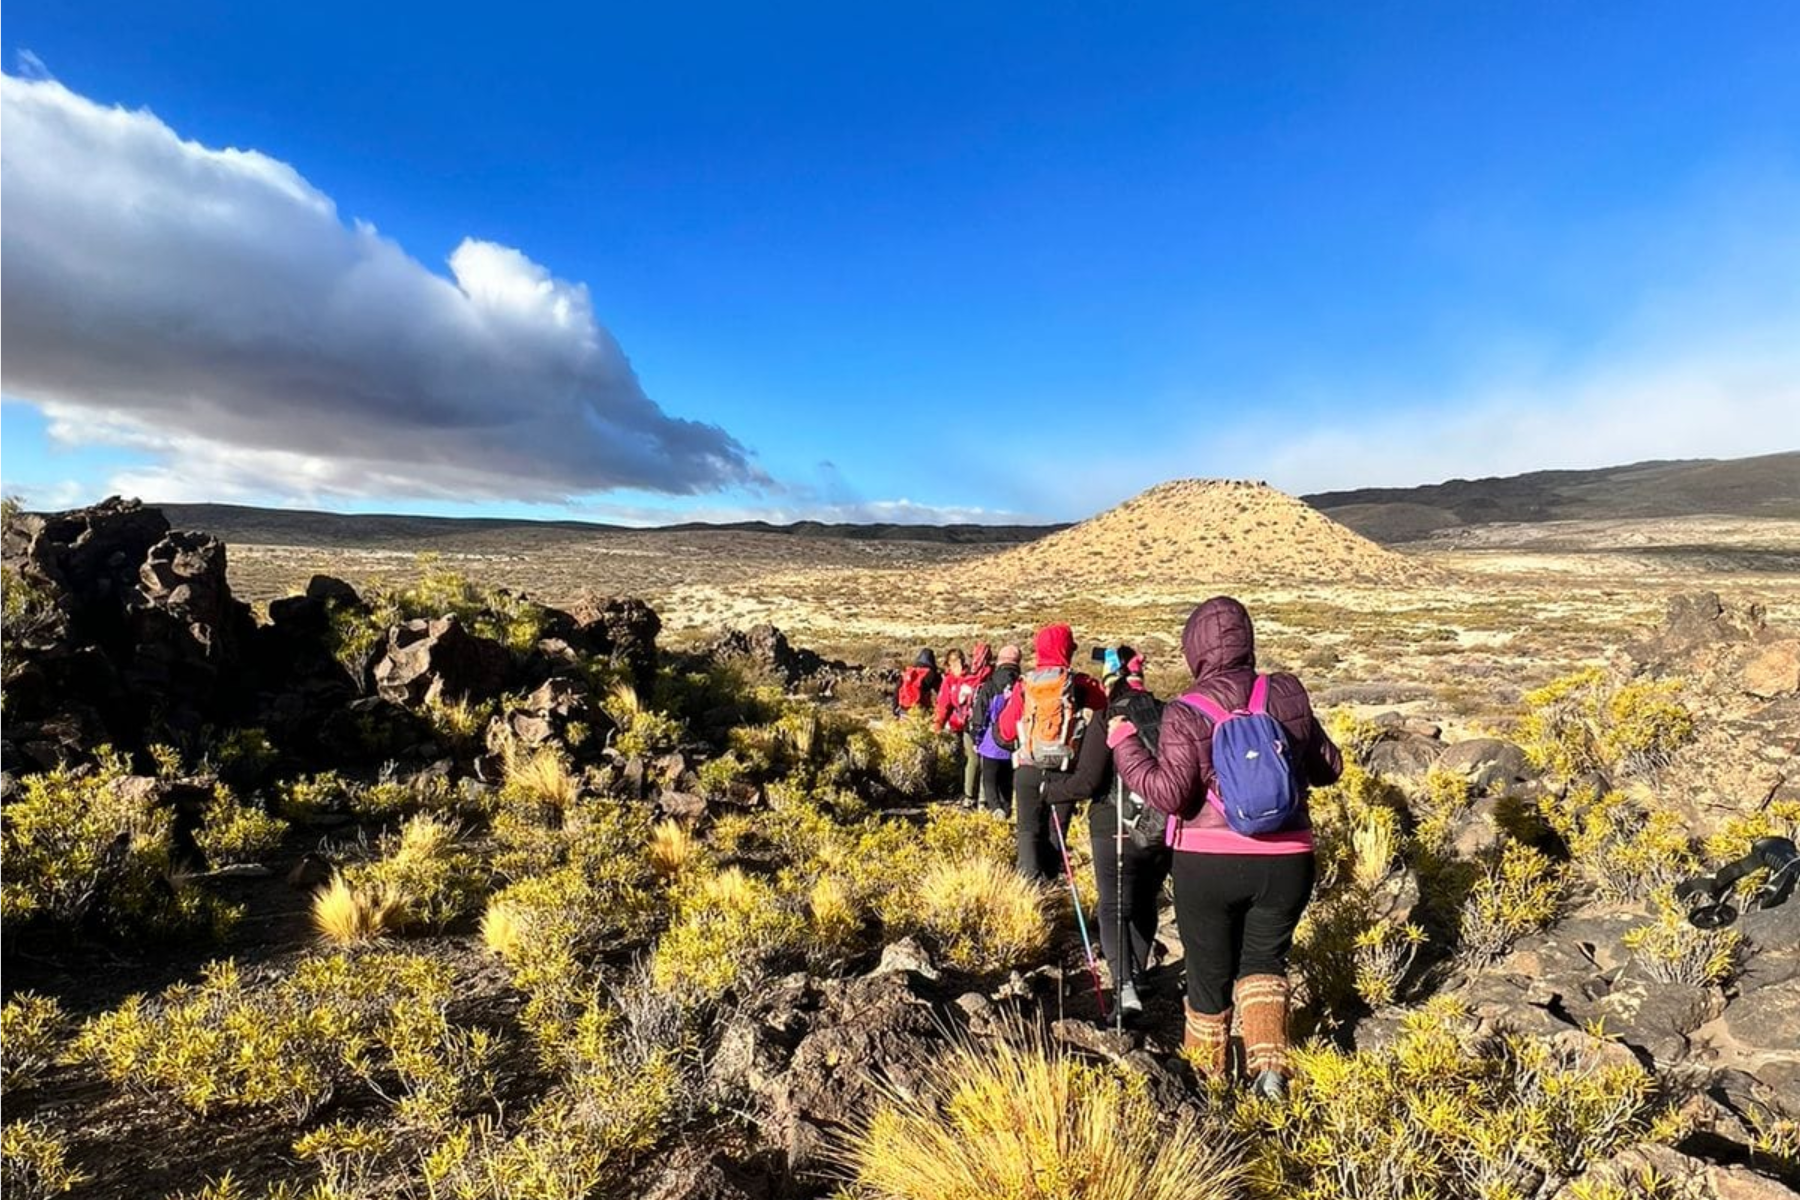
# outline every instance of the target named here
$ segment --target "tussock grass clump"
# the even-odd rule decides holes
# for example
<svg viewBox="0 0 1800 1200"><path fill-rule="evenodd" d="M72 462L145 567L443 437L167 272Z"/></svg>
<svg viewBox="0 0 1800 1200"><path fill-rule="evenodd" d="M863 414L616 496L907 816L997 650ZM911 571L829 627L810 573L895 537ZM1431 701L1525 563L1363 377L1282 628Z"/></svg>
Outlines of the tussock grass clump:
<svg viewBox="0 0 1800 1200"><path fill-rule="evenodd" d="M698 844L692 833L677 821L668 820L657 824L653 829L647 853L651 867L659 877L670 880L677 879L696 859Z"/></svg>
<svg viewBox="0 0 1800 1200"><path fill-rule="evenodd" d="M363 896L393 901L392 926L440 929L474 907L483 891L487 876L477 856L464 846L460 825L447 818L422 812L409 818L397 833L385 834L381 841L382 856L375 861L350 867L343 875L355 891Z"/></svg>
<svg viewBox="0 0 1800 1200"><path fill-rule="evenodd" d="M312 922L318 933L328 941L341 945L351 945L375 940L396 931L404 921L404 899L389 886L383 884L355 885L341 872L336 872L328 883L314 894L311 911Z"/></svg>
<svg viewBox="0 0 1800 1200"><path fill-rule="evenodd" d="M936 1060L929 1074L934 1088L922 1094L895 1092L851 1135L841 1157L865 1193L889 1200L986 1200L1005 1196L1021 1200L1226 1200L1239 1194L1240 1172L1215 1130L1203 1130L1190 1120L1166 1121L1138 1079L1085 1063L1034 1040L1020 1046L998 1041L990 1047L957 1046Z"/></svg>
<svg viewBox="0 0 1800 1200"><path fill-rule="evenodd" d="M764 879L731 867L705 880L680 897L670 927L658 941L650 959L650 975L656 986L690 1007L715 1000L728 991L739 991L758 975L774 957L799 951L807 926L797 898Z"/></svg>
<svg viewBox="0 0 1800 1200"><path fill-rule="evenodd" d="M1051 933L1045 888L1018 875L1011 867L983 858L968 858L932 864L918 881L916 908L898 923L901 930L922 932L949 965L971 972L1003 971L1032 962L1048 949Z"/></svg>
<svg viewBox="0 0 1800 1200"><path fill-rule="evenodd" d="M55 999L21 991L6 1002L0 1016L0 1091L10 1094L33 1086L56 1061L59 1048L69 1029L69 1019Z"/></svg>

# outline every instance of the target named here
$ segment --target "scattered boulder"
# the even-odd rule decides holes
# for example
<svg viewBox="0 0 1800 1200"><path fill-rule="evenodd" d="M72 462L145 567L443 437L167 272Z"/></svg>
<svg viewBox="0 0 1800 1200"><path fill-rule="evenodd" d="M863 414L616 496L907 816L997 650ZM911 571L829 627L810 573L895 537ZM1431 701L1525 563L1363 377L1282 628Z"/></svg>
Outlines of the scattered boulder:
<svg viewBox="0 0 1800 1200"><path fill-rule="evenodd" d="M1772 699L1792 695L1800 690L1800 639L1786 639L1769 644L1742 666L1741 688L1750 695L1765 699Z"/></svg>
<svg viewBox="0 0 1800 1200"><path fill-rule="evenodd" d="M1435 765L1445 748L1443 743L1435 738L1403 730L1395 730L1384 736L1372 746L1366 757L1366 764L1369 770L1388 777L1414 779L1422 777Z"/></svg>
<svg viewBox="0 0 1800 1200"><path fill-rule="evenodd" d="M1473 789L1482 792L1535 777L1536 773L1530 766L1522 749L1514 743L1495 738L1479 738L1453 743L1444 750L1435 764L1439 769L1462 775L1469 780Z"/></svg>
<svg viewBox="0 0 1800 1200"><path fill-rule="evenodd" d="M553 676L495 718L486 733L486 744L491 753L500 753L508 743L531 748L553 741L568 747L584 758L595 756L607 743L616 726L604 710L592 702L585 685L574 679Z"/></svg>
<svg viewBox="0 0 1800 1200"><path fill-rule="evenodd" d="M636 598L607 597L585 592L565 614L569 622L561 632L556 629L561 622L552 622L552 634L586 650L590 654L605 657L626 668L640 691L647 692L654 682L658 655L657 638L661 631L661 618L648 603Z"/></svg>
<svg viewBox="0 0 1800 1200"><path fill-rule="evenodd" d="M384 700L414 708L433 692L447 700L491 698L506 689L512 657L501 643L468 632L454 615L435 618L410 620L390 630L385 654L375 665L374 676L378 695Z"/></svg>

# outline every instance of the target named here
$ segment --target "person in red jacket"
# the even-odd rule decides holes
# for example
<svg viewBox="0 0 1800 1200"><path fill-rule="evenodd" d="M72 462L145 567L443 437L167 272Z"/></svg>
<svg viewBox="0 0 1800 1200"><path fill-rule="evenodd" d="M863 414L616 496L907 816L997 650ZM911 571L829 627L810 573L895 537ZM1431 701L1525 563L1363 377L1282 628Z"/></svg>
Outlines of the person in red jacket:
<svg viewBox="0 0 1800 1200"><path fill-rule="evenodd" d="M970 661L965 668L960 651L952 651L946 661L947 673L936 700L933 726L935 732L948 729L959 737L962 756L963 798L965 804L972 807L977 802L980 764L976 741L971 731L972 704L977 693L993 672L991 647L986 641L975 643Z"/></svg>
<svg viewBox="0 0 1800 1200"><path fill-rule="evenodd" d="M1051 823L1052 816L1064 832L1075 809L1072 801L1051 810L1042 800L1047 768L1029 760L1021 741L1021 719L1032 678L1048 672L1060 672L1067 677L1077 721L1097 719L1107 706L1106 690L1092 677L1071 669L1076 642L1068 624L1051 624L1040 629L1035 636L1035 658L1032 673L1022 679L996 721L996 739L1003 745L1015 748L1014 792L1017 871L1029 879L1052 879L1061 874L1061 855ZM1072 768L1078 737L1071 730L1069 760L1064 769Z"/></svg>
<svg viewBox="0 0 1800 1200"><path fill-rule="evenodd" d="M1187 1005L1184 1045L1204 1072L1224 1072L1234 999L1241 1019L1247 1065L1259 1091L1278 1095L1287 1078L1288 958L1295 929L1310 898L1315 872L1312 829L1304 806L1286 828L1252 837L1234 832L1216 798L1217 778L1212 760L1213 721L1194 705L1174 701L1164 708L1156 752L1148 749L1124 720L1113 720L1108 731L1116 768L1128 788L1171 817L1176 916L1185 958ZM1231 597L1214 597L1196 608L1185 625L1181 644L1195 679L1188 695L1202 694L1230 713L1245 709L1257 679L1252 621L1244 605ZM1266 710L1288 735L1288 757L1303 788L1330 785L1342 774L1342 756L1315 716L1305 687L1290 673L1268 675Z"/></svg>

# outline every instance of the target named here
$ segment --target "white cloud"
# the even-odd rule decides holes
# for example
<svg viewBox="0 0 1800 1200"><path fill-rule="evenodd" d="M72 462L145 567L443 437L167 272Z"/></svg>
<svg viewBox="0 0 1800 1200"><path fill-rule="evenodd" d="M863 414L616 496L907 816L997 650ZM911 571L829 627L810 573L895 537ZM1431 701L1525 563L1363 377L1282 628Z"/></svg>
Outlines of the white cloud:
<svg viewBox="0 0 1800 1200"><path fill-rule="evenodd" d="M1465 392L1410 411L1325 425L1252 458L1254 473L1287 490L1306 492L1375 486L1397 486L1556 469L1594 468L1654 459L1744 457L1800 448L1800 322L1785 331L1710 340L1705 344L1651 349Z"/></svg>
<svg viewBox="0 0 1800 1200"><path fill-rule="evenodd" d="M768 484L743 444L715 425L671 417L645 394L621 349L593 313L585 287L557 279L517 250L470 238L449 256L450 277L435 274L365 223L344 224L333 203L288 165L253 150L211 149L183 139L152 114L99 106L51 80L2 76L4 211L0 216L5 392L44 408L56 437L85 444L103 440L151 451L158 465L115 482L153 498L413 496L550 502L623 488L684 495Z"/></svg>

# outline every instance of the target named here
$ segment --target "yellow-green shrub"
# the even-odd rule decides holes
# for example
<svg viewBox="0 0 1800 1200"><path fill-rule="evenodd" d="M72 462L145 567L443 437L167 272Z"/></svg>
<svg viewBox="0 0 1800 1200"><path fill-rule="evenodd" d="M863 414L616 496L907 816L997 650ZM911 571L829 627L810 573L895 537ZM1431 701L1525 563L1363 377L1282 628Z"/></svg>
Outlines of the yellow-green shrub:
<svg viewBox="0 0 1800 1200"><path fill-rule="evenodd" d="M461 829L451 820L423 812L408 819L397 833L384 835L380 843L383 856L372 862L347 867L345 877L353 888L373 894L386 894L397 899L400 925L438 929L472 909L485 890L486 873L478 857L463 844Z"/></svg>
<svg viewBox="0 0 1800 1200"><path fill-rule="evenodd" d="M1357 934L1354 939L1355 987L1358 995L1372 1008L1379 1008L1395 1002L1421 947L1426 941L1424 931L1416 924L1382 919Z"/></svg>
<svg viewBox="0 0 1800 1200"><path fill-rule="evenodd" d="M868 728L877 748L877 769L882 779L903 796L920 799L934 795L949 779L953 744L949 739L933 732L928 715L921 709L900 718L875 721Z"/></svg>
<svg viewBox="0 0 1800 1200"><path fill-rule="evenodd" d="M196 840L209 863L216 867L229 864L261 861L278 848L287 831L287 823L254 806L241 803L226 785L220 784L214 788L214 795L203 815L201 828L196 834Z"/></svg>
<svg viewBox="0 0 1800 1200"><path fill-rule="evenodd" d="M1249 1146L1252 1194L1268 1200L1410 1200L1422 1196L1467 1200L1529 1195L1542 1175L1565 1179L1653 1131L1652 1077L1634 1062L1588 1062L1537 1038L1480 1039L1475 1023L1454 999L1438 998L1405 1018L1401 1035L1390 1048L1351 1053L1326 1044L1301 1047L1293 1053L1294 1078L1285 1099L1273 1100L1229 1088L1216 1092Z"/></svg>
<svg viewBox="0 0 1800 1200"><path fill-rule="evenodd" d="M117 932L203 928L214 914L209 899L201 893L171 887L172 822L168 810L155 803L151 792L130 782L123 758L103 749L92 769L62 767L20 779L20 797L5 805L0 843L5 878L0 883L0 911L8 924L36 919L67 926L91 917Z"/></svg>
<svg viewBox="0 0 1800 1200"><path fill-rule="evenodd" d="M6 1196L23 1200L39 1200L71 1192L90 1178L88 1174L70 1164L68 1142L40 1119L8 1123L0 1133L0 1185Z"/></svg>
<svg viewBox="0 0 1800 1200"><path fill-rule="evenodd" d="M670 752L678 748L686 733L685 724L678 718L656 710L646 708L631 714L628 720L620 721L621 729L613 745L622 755L652 757Z"/></svg>
<svg viewBox="0 0 1800 1200"><path fill-rule="evenodd" d="M345 1082L396 1066L383 1038L406 1004L445 1004L453 994L448 966L420 956L372 952L309 957L297 963L292 973L261 989L246 985L233 961L209 964L198 983L173 985L154 1001L135 995L111 1012L88 1021L74 1039L72 1054L93 1064L113 1082L165 1094L203 1115L215 1109L267 1109L300 1122Z"/></svg>
<svg viewBox="0 0 1800 1200"><path fill-rule="evenodd" d="M302 822L321 816L341 814L350 810L353 785L335 771L327 771L286 781L277 788L277 812L290 821Z"/></svg>
<svg viewBox="0 0 1800 1200"><path fill-rule="evenodd" d="M989 1047L956 1046L935 1058L929 1069L931 1088L891 1092L872 1115L857 1125L840 1154L847 1168L867 1193L890 1200L990 1200L996 1196L1040 1200L1067 1197L1089 1200L1227 1200L1239 1194L1241 1172L1217 1130L1202 1128L1189 1118L1170 1120L1151 1098L1141 1078L1085 1063L1033 1040L1021 1046L998 1040Z"/></svg>
<svg viewBox="0 0 1800 1200"><path fill-rule="evenodd" d="M1510 840L1504 843L1499 857L1476 882L1460 911L1458 935L1462 955L1475 964L1486 963L1504 954L1520 936L1546 926L1560 910L1566 889L1566 873L1540 852L1524 844Z"/></svg>
<svg viewBox="0 0 1800 1200"><path fill-rule="evenodd" d="M1588 790L1561 798L1547 797L1539 801L1538 809L1545 822L1565 840L1574 871L1601 896L1610 899L1640 899L1696 873L1699 868L1685 825L1677 815L1664 810L1646 810L1619 791L1597 795Z"/></svg>
<svg viewBox="0 0 1800 1200"><path fill-rule="evenodd" d="M752 980L774 956L799 950L807 926L796 897L778 890L772 883L733 867L689 887L679 897L671 924L656 944L650 960L650 972L656 986L690 1006L712 1001Z"/></svg>
<svg viewBox="0 0 1800 1200"><path fill-rule="evenodd" d="M1629 930L1622 940L1639 964L1655 979L1702 987L1724 984L1733 974L1743 938L1736 928L1702 930L1688 923L1686 909L1675 900L1671 891L1664 889L1654 895L1655 921Z"/></svg>
<svg viewBox="0 0 1800 1200"><path fill-rule="evenodd" d="M33 1086L55 1062L59 1048L68 1031L70 1021L56 1000L29 992L19 992L0 1009L0 1090L7 1094Z"/></svg>
<svg viewBox="0 0 1800 1200"><path fill-rule="evenodd" d="M1679 679L1620 683L1602 669L1592 666L1527 693L1523 698L1526 708L1517 729L1519 743L1532 763L1557 777L1574 778L1588 772L1621 769L1629 773L1650 773L1667 764L1675 751L1693 737L1693 716L1678 699L1684 685Z"/></svg>
<svg viewBox="0 0 1800 1200"><path fill-rule="evenodd" d="M1773 801L1759 811L1730 817L1703 844L1708 861L1716 863L1735 861L1748 853L1756 840L1768 837L1800 838L1800 800L1781 799Z"/></svg>

